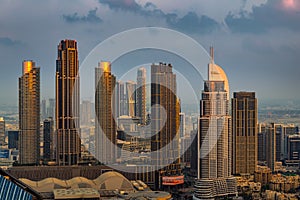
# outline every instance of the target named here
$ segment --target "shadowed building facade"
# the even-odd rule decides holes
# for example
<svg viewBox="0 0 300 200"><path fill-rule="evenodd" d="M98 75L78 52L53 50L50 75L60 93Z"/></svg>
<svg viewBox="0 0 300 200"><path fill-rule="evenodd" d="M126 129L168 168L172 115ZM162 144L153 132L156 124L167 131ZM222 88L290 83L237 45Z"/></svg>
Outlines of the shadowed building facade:
<svg viewBox="0 0 300 200"><path fill-rule="evenodd" d="M40 156L40 68L35 66L35 62L31 61L23 61L23 75L19 79L19 144L19 163L23 165L35 165L39 164Z"/></svg>
<svg viewBox="0 0 300 200"><path fill-rule="evenodd" d="M172 65L160 63L157 65L153 64L151 67L151 129L152 135L151 140L152 164L156 166L159 172L157 179L157 187L161 188L165 185L169 185L171 183L165 183L164 180L171 180L173 177L181 175L179 143L179 126L180 124L179 119L180 103L176 93L177 89L176 76L172 71Z"/></svg>
<svg viewBox="0 0 300 200"><path fill-rule="evenodd" d="M96 123L95 136L96 142L95 146L96 152L96 157L99 161L104 164L113 164L116 160L116 122L113 115L114 110L113 105L115 105L114 90L116 83L116 78L111 72L111 66L110 62L101 62L97 68L95 68L95 106L96 118L95 116Z"/></svg>
<svg viewBox="0 0 300 200"><path fill-rule="evenodd" d="M257 167L257 151L256 151L258 143L257 129L257 100L254 92L235 92L232 101L232 119L233 141L233 166L233 174L254 174Z"/></svg>
<svg viewBox="0 0 300 200"><path fill-rule="evenodd" d="M56 155L57 163L60 165L74 165L78 164L80 157L81 140L80 139L79 116L80 101L79 90L79 66L77 44L76 40L62 40L58 46L58 51L56 65L56 135L57 133Z"/></svg>

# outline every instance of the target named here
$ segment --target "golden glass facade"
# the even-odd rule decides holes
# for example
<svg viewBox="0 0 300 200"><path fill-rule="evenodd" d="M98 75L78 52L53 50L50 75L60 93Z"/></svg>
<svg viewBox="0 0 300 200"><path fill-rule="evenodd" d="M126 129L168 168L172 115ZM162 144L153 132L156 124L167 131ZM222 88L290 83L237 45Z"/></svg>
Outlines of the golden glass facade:
<svg viewBox="0 0 300 200"><path fill-rule="evenodd" d="M109 62L101 62L97 68L95 68L95 86L96 90L95 97L95 114L96 112L95 122L96 126L95 133L96 144L95 145L96 153L96 157L101 163L106 164L110 164L115 163L116 159L116 147L117 149L116 140L116 122L113 115L114 110L113 105L115 105L115 99L113 93L116 83L116 78L111 72L111 66Z"/></svg>
<svg viewBox="0 0 300 200"><path fill-rule="evenodd" d="M39 164L40 156L40 68L35 66L35 63L32 61L23 61L23 75L19 79L19 131L19 163L23 165L35 165Z"/></svg>

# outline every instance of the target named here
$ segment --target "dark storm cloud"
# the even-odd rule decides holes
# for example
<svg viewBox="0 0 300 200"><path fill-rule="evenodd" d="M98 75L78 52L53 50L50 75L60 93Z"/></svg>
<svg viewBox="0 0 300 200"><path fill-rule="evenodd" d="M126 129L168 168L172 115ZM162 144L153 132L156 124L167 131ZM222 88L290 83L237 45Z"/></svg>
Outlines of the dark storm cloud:
<svg viewBox="0 0 300 200"><path fill-rule="evenodd" d="M226 17L225 21L230 30L234 32L249 33L263 33L273 28L284 28L297 31L300 30L299 22L300 18L300 12L295 10L290 10L287 8L283 8L281 4L283 4L278 0L268 1L268 3L259 7L254 7L252 13L250 14L243 12L238 17L230 14Z"/></svg>
<svg viewBox="0 0 300 200"><path fill-rule="evenodd" d="M5 46L11 46L20 45L23 44L19 41L17 41L7 37L0 37L0 45Z"/></svg>
<svg viewBox="0 0 300 200"><path fill-rule="evenodd" d="M102 19L101 18L97 16L96 11L97 13L97 8L93 9L95 10L90 10L87 15L88 16L79 16L78 13L76 13L69 15L63 15L63 18L66 22L71 23L83 22L96 23L101 23L102 21Z"/></svg>
<svg viewBox="0 0 300 200"><path fill-rule="evenodd" d="M177 15L167 15L167 21L169 25L173 28L180 30L184 32L194 33L205 34L213 32L215 30L219 29L219 24L214 20L204 15L203 14L200 18L196 13L192 12L189 12L189 13L182 17L183 18L178 18Z"/></svg>
<svg viewBox="0 0 300 200"><path fill-rule="evenodd" d="M204 15L199 16L194 12L190 12L185 15L181 17L174 13L170 13L166 14L160 9L158 9L156 5L150 2L147 3L143 6L139 5L133 0L99 0L100 3L108 5L112 10L118 10L127 11L139 14L146 17L152 17L157 18L164 19L171 28L181 31L189 33L193 33L206 34L218 29L221 26L216 21L209 17Z"/></svg>
<svg viewBox="0 0 300 200"><path fill-rule="evenodd" d="M111 9L120 10L127 10L137 12L141 10L143 8L140 5L135 2L135 0L99 0L100 3L108 5Z"/></svg>

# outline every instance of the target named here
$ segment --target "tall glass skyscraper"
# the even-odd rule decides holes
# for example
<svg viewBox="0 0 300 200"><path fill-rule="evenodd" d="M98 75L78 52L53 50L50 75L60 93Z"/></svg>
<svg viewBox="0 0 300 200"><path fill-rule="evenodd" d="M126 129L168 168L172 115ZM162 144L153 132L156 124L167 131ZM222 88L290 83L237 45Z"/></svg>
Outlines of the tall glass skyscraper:
<svg viewBox="0 0 300 200"><path fill-rule="evenodd" d="M136 116L140 118L140 123L141 125L145 125L146 123L146 69L142 67L138 69L137 76L137 80L136 99Z"/></svg>
<svg viewBox="0 0 300 200"><path fill-rule="evenodd" d="M95 110L96 114L95 121L96 126L95 133L96 144L95 145L96 157L101 163L106 164L110 164L115 163L116 159L116 152L117 148L116 143L116 119L113 115L115 102L115 97L113 92L116 84L116 78L111 72L111 66L110 62L101 62L97 68L95 68L95 89Z"/></svg>
<svg viewBox="0 0 300 200"><path fill-rule="evenodd" d="M180 105L179 100L177 97L177 89L176 76L172 71L172 65L170 64L159 63L158 65L154 64L151 67L151 133L152 135L151 140L152 164L156 166L158 170L156 181L156 187L162 188L165 185L171 185L175 186L182 183L183 176L181 175L179 144L179 117ZM174 179L180 179L177 181Z"/></svg>
<svg viewBox="0 0 300 200"><path fill-rule="evenodd" d="M232 119L233 141L233 158L232 160L233 174L254 174L257 167L257 147L258 143L257 126L257 100L254 92L235 92L232 101Z"/></svg>
<svg viewBox="0 0 300 200"><path fill-rule="evenodd" d="M40 156L40 68L35 66L35 62L27 60L29 61L23 61L23 73L19 80L19 136L19 163L23 165L35 165L39 164Z"/></svg>
<svg viewBox="0 0 300 200"><path fill-rule="evenodd" d="M229 114L229 86L227 77L222 68L214 63L214 55L213 48L211 48L211 59L208 68L208 79L204 83L204 89L202 92L202 98L200 102L200 115L198 129L198 147L199 151L198 156L199 156L198 163L198 180L195 186L197 190L195 191L194 196L195 199L212 199L218 196L225 196L236 193L236 182L234 178L231 178L231 152L232 154L231 118Z"/></svg>
<svg viewBox="0 0 300 200"><path fill-rule="evenodd" d="M57 163L60 165L74 165L78 164L80 158L81 144L80 136L79 119L80 98L79 93L79 66L77 44L76 40L62 40L58 46L58 51L56 65L56 124L57 138L56 151Z"/></svg>

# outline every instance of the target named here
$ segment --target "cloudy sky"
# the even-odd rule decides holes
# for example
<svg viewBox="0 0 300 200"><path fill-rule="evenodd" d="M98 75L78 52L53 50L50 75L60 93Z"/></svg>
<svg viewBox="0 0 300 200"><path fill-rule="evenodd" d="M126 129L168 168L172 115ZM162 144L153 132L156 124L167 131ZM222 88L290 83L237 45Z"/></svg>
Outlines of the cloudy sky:
<svg viewBox="0 0 300 200"><path fill-rule="evenodd" d="M1 67L0 104L18 105L18 78L22 72L21 64L24 59L34 60L41 69L41 81L42 98L54 98L55 62L59 40L67 38L78 40L80 62L82 61L97 44L109 37L120 32L133 28L154 26L167 28L179 31L191 37L208 50L211 44L215 47L215 62L223 67L229 79L232 91L248 90L257 92L258 99L277 99L300 100L300 10L300 2L295 0L162 0L53 0L49 1L31 0L0 0L0 63ZM131 62L138 56L133 54L123 59L122 65L137 65L150 61ZM163 61L164 57L155 52L146 52L158 57ZM170 55L166 55L166 60L170 62ZM99 54L99 60L104 59ZM198 82L202 86L202 79Z"/></svg>

